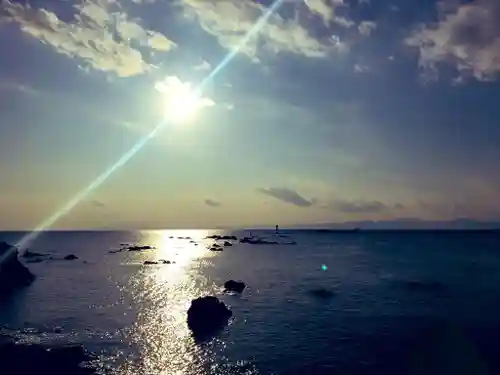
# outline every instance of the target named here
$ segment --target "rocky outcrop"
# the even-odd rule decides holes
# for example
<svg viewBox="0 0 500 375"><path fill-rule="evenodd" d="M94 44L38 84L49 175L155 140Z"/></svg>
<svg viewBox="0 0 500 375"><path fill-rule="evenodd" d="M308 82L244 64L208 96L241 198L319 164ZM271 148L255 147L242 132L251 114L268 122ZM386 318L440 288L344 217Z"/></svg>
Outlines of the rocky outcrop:
<svg viewBox="0 0 500 375"><path fill-rule="evenodd" d="M18 259L18 249L4 242L0 242L0 296L8 293L19 287L27 286L34 280L34 276Z"/></svg>
<svg viewBox="0 0 500 375"><path fill-rule="evenodd" d="M187 312L187 325L192 332L195 338L203 340L212 337L220 329L225 326L232 315L231 311L224 303L214 296L205 296L192 300L191 305Z"/></svg>
<svg viewBox="0 0 500 375"><path fill-rule="evenodd" d="M77 256L73 254L68 254L70 255L67 255L62 259L67 260L75 260L79 258Z"/></svg>
<svg viewBox="0 0 500 375"><path fill-rule="evenodd" d="M223 235L225 236L216 235L206 236L207 239L222 240L232 240L236 241L237 239L237 237L235 236L231 236Z"/></svg>
<svg viewBox="0 0 500 375"><path fill-rule="evenodd" d="M242 293L246 286L247 285L243 282L241 281L229 280L225 282L224 287L225 291L230 292Z"/></svg>
<svg viewBox="0 0 500 375"><path fill-rule="evenodd" d="M93 369L80 366L81 363L88 361L92 359L81 346L45 347L47 346L32 344L17 344L11 337L0 337L0 373L3 375L38 375L42 374L53 375L92 375L97 373Z"/></svg>

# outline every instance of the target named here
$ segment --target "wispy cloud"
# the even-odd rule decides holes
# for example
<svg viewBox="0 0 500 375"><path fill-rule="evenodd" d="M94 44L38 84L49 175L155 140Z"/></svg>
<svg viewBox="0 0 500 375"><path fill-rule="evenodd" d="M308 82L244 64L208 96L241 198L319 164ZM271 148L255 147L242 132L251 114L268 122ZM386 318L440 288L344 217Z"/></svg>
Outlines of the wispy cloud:
<svg viewBox="0 0 500 375"><path fill-rule="evenodd" d="M176 47L175 43L159 32L145 29L135 21L130 20L127 14L116 10L117 4L113 1L95 1L87 0L73 6L76 12L73 20L66 22L59 18L55 13L43 8L37 9L28 4L15 3L10 0L2 0L1 7L4 18L11 22L18 24L23 32L54 48L56 52L74 58L82 59L85 64L96 70L116 73L120 78L144 73L149 70L150 66L141 53L133 44L138 43L144 47L159 51L168 51Z"/></svg>
<svg viewBox="0 0 500 375"><path fill-rule="evenodd" d="M31 95L35 95L40 93L35 89L34 88L24 84L16 82L12 80L8 80L4 81L0 80L0 92L3 91L16 91Z"/></svg>
<svg viewBox="0 0 500 375"><path fill-rule="evenodd" d="M211 69L211 66L207 61L203 60L201 64L195 66L194 69L194 70L201 71L206 71Z"/></svg>
<svg viewBox="0 0 500 375"><path fill-rule="evenodd" d="M257 21L266 10L265 6L253 1L231 0L220 1L194 0L181 0L185 15L189 18L198 21L203 29L217 38L220 45L228 49L232 49L240 43L242 38L252 29ZM259 31L259 38L255 37L250 40L239 51L257 61L263 51L272 53L289 52L311 57L325 57L329 52L338 50L340 45L329 37L320 39L313 37L298 21L291 19L285 19L276 12L270 17L268 23Z"/></svg>
<svg viewBox="0 0 500 375"><path fill-rule="evenodd" d="M294 190L287 188L258 188L257 192L261 193L287 203L300 207L309 207L316 203L314 199L309 200L305 198L298 193Z"/></svg>
<svg viewBox="0 0 500 375"><path fill-rule="evenodd" d="M500 72L500 25L498 21L500 17L500 3L496 0L476 0L459 6L457 2L444 2L448 6L439 8L443 14L440 21L431 25L422 25L416 30L404 41L407 45L418 48L419 54L419 63L426 79L438 79L438 63L446 63L455 67L460 77L473 77L478 80L485 81L492 80L497 77Z"/></svg>
<svg viewBox="0 0 500 375"><path fill-rule="evenodd" d="M358 26L359 33L365 36L370 36L373 31L377 28L377 24L375 22L371 21L362 21Z"/></svg>
<svg viewBox="0 0 500 375"><path fill-rule="evenodd" d="M103 208L107 205L106 204L98 200L93 200L90 202L92 206L99 208Z"/></svg>
<svg viewBox="0 0 500 375"><path fill-rule="evenodd" d="M205 205L206 205L213 208L217 208L221 206L222 204L220 202L210 199L205 199L204 201Z"/></svg>
<svg viewBox="0 0 500 375"><path fill-rule="evenodd" d="M354 213L359 214L376 213L380 213L389 210L390 208L389 206L379 201L361 201L339 200L335 201L326 207L338 212L350 214Z"/></svg>

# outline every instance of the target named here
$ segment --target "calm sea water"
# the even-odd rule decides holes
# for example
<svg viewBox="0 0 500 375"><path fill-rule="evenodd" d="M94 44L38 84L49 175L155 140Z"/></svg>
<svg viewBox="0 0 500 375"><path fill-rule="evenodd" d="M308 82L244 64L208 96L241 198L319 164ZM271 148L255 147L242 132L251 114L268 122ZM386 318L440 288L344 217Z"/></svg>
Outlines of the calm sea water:
<svg viewBox="0 0 500 375"><path fill-rule="evenodd" d="M27 265L38 278L33 284L0 303L0 324L23 340L56 343L79 342L101 355L99 365L111 367L116 374L277 374L500 374L500 235L495 233L453 232L393 232L323 233L303 231L287 232L298 244L294 246L274 245L269 246L235 245L218 254L205 249L212 241L204 238L219 231L188 231L94 232L49 232L40 236L30 250L58 255L76 254L80 259L73 261L50 261ZM231 307L235 319L211 342L197 345L191 337L185 322L190 300L206 294L218 295ZM221 294L221 285L230 278L244 280L249 286L241 296ZM121 243L154 245L156 250L110 254L109 250L120 248ZM310 291L323 287L336 293L331 299L318 299ZM145 259L166 259L177 262L169 265L142 266ZM13 243L20 237L20 233L0 233L0 239ZM442 283L442 287L409 287L408 282ZM190 236L198 245L179 238Z"/></svg>

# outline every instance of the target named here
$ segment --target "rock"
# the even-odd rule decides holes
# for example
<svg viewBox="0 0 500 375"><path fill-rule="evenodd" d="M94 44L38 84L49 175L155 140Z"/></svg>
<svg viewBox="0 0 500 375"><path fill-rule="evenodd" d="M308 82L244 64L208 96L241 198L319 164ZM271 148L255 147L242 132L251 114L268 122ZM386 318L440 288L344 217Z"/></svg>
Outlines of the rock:
<svg viewBox="0 0 500 375"><path fill-rule="evenodd" d="M215 252L219 252L223 251L223 248L219 246L213 245L213 246L209 248L209 250Z"/></svg>
<svg viewBox="0 0 500 375"><path fill-rule="evenodd" d="M168 260L160 260L160 262L162 262L164 264L171 264L172 262Z"/></svg>
<svg viewBox="0 0 500 375"><path fill-rule="evenodd" d="M7 339L0 342L0 371L2 375L37 375L41 374L56 375L86 375L97 374L94 370L90 368L81 367L80 363L92 360L91 356L87 354L83 347L77 345L56 347L47 347L42 345L30 344L16 344L13 339Z"/></svg>
<svg viewBox="0 0 500 375"><path fill-rule="evenodd" d="M414 280L412 281L407 281L406 283L406 287L411 290L416 291L433 291L440 290L444 289L444 285L441 282L437 281L418 281Z"/></svg>
<svg viewBox="0 0 500 375"><path fill-rule="evenodd" d="M227 280L224 285L225 291L230 291L240 293L242 293L246 286L246 285L244 282L232 280Z"/></svg>
<svg viewBox="0 0 500 375"><path fill-rule="evenodd" d="M221 301L217 298L213 296L205 296L192 300L189 308L187 312L187 325L195 337L199 339L209 338L225 325L226 325L232 314L231 310Z"/></svg>
<svg viewBox="0 0 500 375"><path fill-rule="evenodd" d="M67 260L75 260L79 258L77 256L73 254L70 254L66 256L62 259Z"/></svg>
<svg viewBox="0 0 500 375"><path fill-rule="evenodd" d="M141 251L154 249L154 247L147 245L143 245L145 246L132 246L128 247L128 251Z"/></svg>
<svg viewBox="0 0 500 375"><path fill-rule="evenodd" d="M156 265L159 263L155 261L151 261L147 260L142 263L145 265Z"/></svg>
<svg viewBox="0 0 500 375"><path fill-rule="evenodd" d="M317 289L315 289L310 291L310 294L316 297L325 299L330 298L334 296L334 292L331 291L327 289L321 288Z"/></svg>
<svg viewBox="0 0 500 375"><path fill-rule="evenodd" d="M237 240L237 237L235 236L231 236L223 235L225 236L216 235L206 236L207 239L222 240Z"/></svg>
<svg viewBox="0 0 500 375"><path fill-rule="evenodd" d="M33 282L34 276L18 259L18 249L4 242L0 242L0 296L8 293L19 287L27 286Z"/></svg>
<svg viewBox="0 0 500 375"><path fill-rule="evenodd" d="M225 241L223 245L226 247L230 246L234 246L233 245L231 242Z"/></svg>

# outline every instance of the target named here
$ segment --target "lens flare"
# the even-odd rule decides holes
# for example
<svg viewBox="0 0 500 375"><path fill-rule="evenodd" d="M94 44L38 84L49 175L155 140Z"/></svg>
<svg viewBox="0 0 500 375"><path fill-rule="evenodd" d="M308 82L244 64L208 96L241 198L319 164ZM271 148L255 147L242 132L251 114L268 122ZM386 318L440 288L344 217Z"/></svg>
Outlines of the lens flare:
<svg viewBox="0 0 500 375"><path fill-rule="evenodd" d="M61 208L41 223L31 232L25 235L16 245L21 250L26 248L30 243L36 239L39 234L49 228L62 217L69 213L78 203L84 199L107 180L109 176L131 159L150 139L154 138L161 129L172 121L168 116L161 122L149 133L144 136L127 152L93 181L79 192ZM284 0L276 0L262 15L234 49L228 53L220 63L214 69L198 86L196 91L201 93L205 86L235 57L242 47L264 27L273 13L283 4Z"/></svg>

